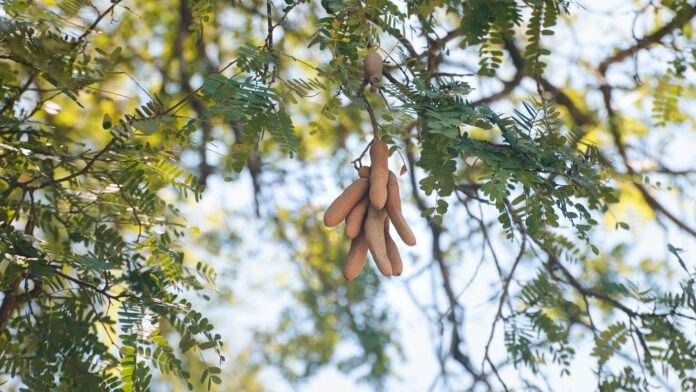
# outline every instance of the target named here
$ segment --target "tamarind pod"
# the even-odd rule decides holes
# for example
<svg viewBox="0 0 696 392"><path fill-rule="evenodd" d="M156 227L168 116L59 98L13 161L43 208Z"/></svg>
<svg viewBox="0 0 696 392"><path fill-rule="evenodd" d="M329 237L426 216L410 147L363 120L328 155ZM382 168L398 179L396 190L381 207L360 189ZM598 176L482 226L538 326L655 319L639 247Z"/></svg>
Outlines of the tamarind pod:
<svg viewBox="0 0 696 392"><path fill-rule="evenodd" d="M382 81L383 63L383 59L378 53L374 52L367 55L364 59L364 77L371 83L376 83Z"/></svg>
<svg viewBox="0 0 696 392"><path fill-rule="evenodd" d="M403 271L403 262L399 253L397 245L391 236L389 231L390 225L390 220L388 216L385 220L384 230L385 236L385 240L387 252L391 267L393 276L400 276Z"/></svg>
<svg viewBox="0 0 696 392"><path fill-rule="evenodd" d="M409 226L403 215L401 207L401 202L397 178L393 172L389 171L387 186L388 192L386 204L386 209L391 220L397 232L405 244L409 246L413 246L416 245L416 238Z"/></svg>
<svg viewBox="0 0 696 392"><path fill-rule="evenodd" d="M358 170L359 177L362 178L369 178L370 174L370 166L361 166Z"/></svg>
<svg viewBox="0 0 696 392"><path fill-rule="evenodd" d="M397 245L390 235L386 232L385 238L387 253L390 263L393 276L400 276L403 271L403 262L398 249Z"/></svg>
<svg viewBox="0 0 696 392"><path fill-rule="evenodd" d="M367 196L364 196L353 208L346 218L345 235L350 239L354 239L359 235L365 216L366 211L369 204L369 200Z"/></svg>
<svg viewBox="0 0 696 392"><path fill-rule="evenodd" d="M358 276L364 267L367 257L368 247L364 233L361 233L352 240L345 262L342 269L343 275L346 280L352 280Z"/></svg>
<svg viewBox="0 0 696 392"><path fill-rule="evenodd" d="M375 139L370 148L371 165L370 174L370 186L369 195L371 205L377 209L382 209L386 203L387 197L388 167L388 148L386 144L380 140Z"/></svg>
<svg viewBox="0 0 696 392"><path fill-rule="evenodd" d="M392 275L391 265L387 253L384 229L384 221L386 217L386 210L379 210L369 205L367 218L365 224L365 236L368 247L379 270L386 278Z"/></svg>
<svg viewBox="0 0 696 392"><path fill-rule="evenodd" d="M387 253L392 271L393 276L400 276L402 273L404 268L402 259L399 252L397 245L391 236L387 235L385 239L387 251Z"/></svg>
<svg viewBox="0 0 696 392"><path fill-rule="evenodd" d="M361 178L355 181L349 186L336 198L326 210L324 214L324 224L328 227L333 227L337 225L346 218L352 209L368 191L369 185L368 179Z"/></svg>

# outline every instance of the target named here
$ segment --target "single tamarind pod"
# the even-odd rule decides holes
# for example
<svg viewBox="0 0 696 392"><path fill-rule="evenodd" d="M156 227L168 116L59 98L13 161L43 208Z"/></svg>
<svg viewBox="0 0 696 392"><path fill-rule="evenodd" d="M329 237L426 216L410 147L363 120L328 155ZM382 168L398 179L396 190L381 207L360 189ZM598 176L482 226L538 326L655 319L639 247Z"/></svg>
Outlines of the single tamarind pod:
<svg viewBox="0 0 696 392"><path fill-rule="evenodd" d="M345 232L346 236L350 239L354 239L359 235L365 216L366 211L369 204L369 200L367 196L364 196L353 208L346 218Z"/></svg>
<svg viewBox="0 0 696 392"><path fill-rule="evenodd" d="M368 247L379 270L386 278L392 275L391 265L387 254L384 230L384 221L386 217L386 210L379 210L369 205L367 218L365 224L365 236Z"/></svg>
<svg viewBox="0 0 696 392"><path fill-rule="evenodd" d="M384 228L385 240L387 252L391 267L393 276L400 276L403 271L403 262L399 253L398 248L395 242L392 238L389 232L390 226L390 220L388 216L385 220Z"/></svg>
<svg viewBox="0 0 696 392"><path fill-rule="evenodd" d="M387 184L389 175L388 164L388 148L386 144L380 140L375 139L370 148L371 165L370 174L370 188L369 193L371 205L377 209L382 209L386 203L387 197Z"/></svg>
<svg viewBox="0 0 696 392"><path fill-rule="evenodd" d="M403 262L398 249L397 245L390 235L389 237L388 233L385 238L387 253L392 271L393 276L400 276L403 271Z"/></svg>
<svg viewBox="0 0 696 392"><path fill-rule="evenodd" d="M324 214L324 224L328 227L334 227L344 220L353 208L367 192L369 187L369 183L368 179L360 178L347 187L331 204L326 210Z"/></svg>
<svg viewBox="0 0 696 392"><path fill-rule="evenodd" d="M357 237L353 239L345 262L342 269L343 275L346 280L351 280L355 278L359 275L365 264L367 257L368 247L364 233L360 233Z"/></svg>
<svg viewBox="0 0 696 392"><path fill-rule="evenodd" d="M390 218L386 217L384 227L385 241L387 252L391 267L393 276L400 276L403 271L403 262L399 253L397 245L391 236L389 232L390 226Z"/></svg>
<svg viewBox="0 0 696 392"><path fill-rule="evenodd" d="M401 204L397 179L393 172L389 171L387 187L388 193L386 204L386 209L391 220L397 232L406 245L411 246L416 245L416 238L409 226L402 213Z"/></svg>
<svg viewBox="0 0 696 392"><path fill-rule="evenodd" d="M370 166L361 166L358 170L359 177L362 178L369 178L370 174Z"/></svg>
<svg viewBox="0 0 696 392"><path fill-rule="evenodd" d="M364 59L364 77L371 83L376 83L382 81L383 63L383 59L378 53L374 52L367 55Z"/></svg>

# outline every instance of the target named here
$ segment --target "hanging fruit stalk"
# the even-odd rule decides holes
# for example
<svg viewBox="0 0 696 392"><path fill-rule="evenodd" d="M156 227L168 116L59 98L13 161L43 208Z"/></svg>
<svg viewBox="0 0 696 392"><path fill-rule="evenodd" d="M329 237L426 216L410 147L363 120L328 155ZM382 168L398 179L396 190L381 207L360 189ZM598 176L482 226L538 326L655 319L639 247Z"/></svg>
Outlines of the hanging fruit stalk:
<svg viewBox="0 0 696 392"><path fill-rule="evenodd" d="M371 165L358 168L359 178L338 196L325 212L324 219L326 226L332 227L345 220L345 236L352 240L349 252L343 267L343 275L348 281L356 278L363 269L368 249L380 273L386 277L402 275L403 269L403 261L395 241L390 234L391 222L406 245L415 246L416 238L402 214L397 176L388 169L388 148L384 142L376 139L368 146L372 160ZM374 188L382 192L373 192Z"/></svg>
<svg viewBox="0 0 696 392"><path fill-rule="evenodd" d="M390 222L392 222L398 234L407 245L412 246L416 245L416 238L402 214L398 183L395 174L388 169L389 150L387 145L379 139L378 125L376 117L368 104L368 111L373 128L375 138L365 149L358 159L354 161L359 177L333 201L324 213L324 222L327 227L333 227L346 220L345 234L352 242L342 269L343 275L347 280L352 280L359 275L366 261L368 251L372 256L379 271L385 277L402 275L403 269L403 262L397 246L390 234ZM375 90L381 81L383 61L378 53L372 53L364 58L364 69L365 83L370 83ZM362 166L360 161L369 148L371 166Z"/></svg>

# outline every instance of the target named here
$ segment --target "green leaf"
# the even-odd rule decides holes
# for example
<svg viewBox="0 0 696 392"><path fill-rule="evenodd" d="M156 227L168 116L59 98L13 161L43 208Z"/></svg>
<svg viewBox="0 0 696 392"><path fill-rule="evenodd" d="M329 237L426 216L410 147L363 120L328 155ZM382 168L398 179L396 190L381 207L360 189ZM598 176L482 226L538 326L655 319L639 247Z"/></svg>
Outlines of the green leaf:
<svg viewBox="0 0 696 392"><path fill-rule="evenodd" d="M268 118L269 123L268 125L268 129L276 142L279 143L282 148L287 151L291 157L298 152L299 144L297 137L294 132L292 121L285 111L280 110Z"/></svg>
<svg viewBox="0 0 696 392"><path fill-rule="evenodd" d="M112 126L112 121L110 116L107 112L103 117L102 124L103 129L110 129Z"/></svg>
<svg viewBox="0 0 696 392"><path fill-rule="evenodd" d="M685 272L689 273L688 269L684 261L681 257L680 254L683 250L679 248L677 248L671 244L668 244L668 251L674 255L677 259L682 268L683 268Z"/></svg>
<svg viewBox="0 0 696 392"><path fill-rule="evenodd" d="M145 120L138 120L133 122L132 125L135 128L140 130L146 134L154 134L159 128L160 124L158 121L151 119Z"/></svg>

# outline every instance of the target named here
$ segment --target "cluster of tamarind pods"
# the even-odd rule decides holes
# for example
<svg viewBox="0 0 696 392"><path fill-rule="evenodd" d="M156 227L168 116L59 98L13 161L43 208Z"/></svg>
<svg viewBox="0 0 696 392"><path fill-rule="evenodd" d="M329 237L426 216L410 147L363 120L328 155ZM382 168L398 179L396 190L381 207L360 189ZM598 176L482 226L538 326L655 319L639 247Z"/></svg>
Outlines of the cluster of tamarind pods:
<svg viewBox="0 0 696 392"><path fill-rule="evenodd" d="M370 148L371 166L361 166L358 170L359 178L344 190L331 204L326 210L324 216L324 224L328 227L334 227L345 220L345 234L352 242L345 262L342 269L344 277L348 280L356 278L362 270L366 262L368 250L371 254L380 273L386 277L394 275L399 276L403 271L403 263L396 244L389 233L390 221L405 244L413 247L416 243L416 239L402 214L398 183L395 174L388 169L388 146L379 139L374 139Z"/></svg>

